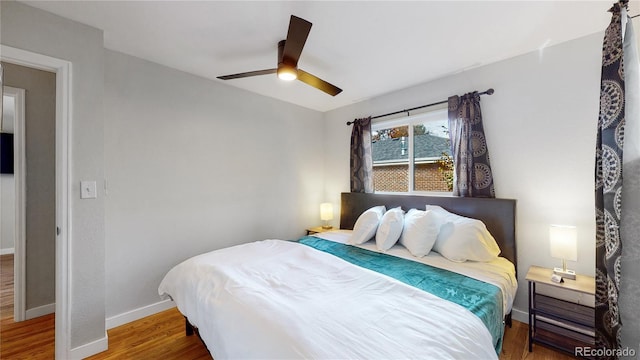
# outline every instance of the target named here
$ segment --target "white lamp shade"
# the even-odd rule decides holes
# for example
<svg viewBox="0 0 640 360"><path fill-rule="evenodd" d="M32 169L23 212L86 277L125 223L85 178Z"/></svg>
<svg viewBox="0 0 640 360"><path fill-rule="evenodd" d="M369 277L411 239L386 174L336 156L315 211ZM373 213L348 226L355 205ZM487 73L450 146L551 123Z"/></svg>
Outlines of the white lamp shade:
<svg viewBox="0 0 640 360"><path fill-rule="evenodd" d="M333 207L331 203L324 203L320 204L320 214L321 220L326 220L324 221L332 220L333 218Z"/></svg>
<svg viewBox="0 0 640 360"><path fill-rule="evenodd" d="M575 226L559 225L551 225L549 233L551 256L557 258L572 261L577 261L577 230Z"/></svg>

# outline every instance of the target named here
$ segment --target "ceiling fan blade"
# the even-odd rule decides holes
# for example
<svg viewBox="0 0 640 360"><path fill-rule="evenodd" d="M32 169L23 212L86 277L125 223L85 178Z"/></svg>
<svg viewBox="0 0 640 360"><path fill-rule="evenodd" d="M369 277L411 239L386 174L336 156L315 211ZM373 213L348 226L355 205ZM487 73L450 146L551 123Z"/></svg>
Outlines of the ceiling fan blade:
<svg viewBox="0 0 640 360"><path fill-rule="evenodd" d="M222 76L218 76L217 79L228 80L241 78L248 77L257 76L261 75L274 74L277 72L277 69L264 69L266 70L262 70L247 72L234 74Z"/></svg>
<svg viewBox="0 0 640 360"><path fill-rule="evenodd" d="M290 22L283 52L282 61L292 66L296 67L302 51L309 34L312 24L304 19L291 15Z"/></svg>
<svg viewBox="0 0 640 360"><path fill-rule="evenodd" d="M300 69L298 69L298 75L297 79L324 92L330 95L335 96L343 90L315 76Z"/></svg>

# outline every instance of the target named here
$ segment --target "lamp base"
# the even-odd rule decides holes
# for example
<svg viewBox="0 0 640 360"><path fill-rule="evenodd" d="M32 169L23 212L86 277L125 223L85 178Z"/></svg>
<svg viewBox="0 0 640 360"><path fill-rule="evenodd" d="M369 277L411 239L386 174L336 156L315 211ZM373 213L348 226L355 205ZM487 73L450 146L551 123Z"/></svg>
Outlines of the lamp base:
<svg viewBox="0 0 640 360"><path fill-rule="evenodd" d="M556 268L558 267L554 268L553 273L560 276L565 279L569 279L574 280L576 279L576 274L574 270L564 270L561 268Z"/></svg>
<svg viewBox="0 0 640 360"><path fill-rule="evenodd" d="M324 229L328 229L326 230L331 229L334 228L330 225L323 225L322 228Z"/></svg>

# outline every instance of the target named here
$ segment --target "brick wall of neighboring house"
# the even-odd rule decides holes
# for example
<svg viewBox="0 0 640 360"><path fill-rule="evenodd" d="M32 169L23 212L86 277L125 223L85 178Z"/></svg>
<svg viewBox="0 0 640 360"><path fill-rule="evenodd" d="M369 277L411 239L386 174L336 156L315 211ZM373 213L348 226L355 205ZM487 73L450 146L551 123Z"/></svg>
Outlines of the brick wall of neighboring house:
<svg viewBox="0 0 640 360"><path fill-rule="evenodd" d="M429 164L417 164L415 167L416 176L414 182L415 190L420 191L449 191L445 180L444 179L443 174L440 170L438 164L431 163Z"/></svg>
<svg viewBox="0 0 640 360"><path fill-rule="evenodd" d="M374 182L374 191L400 192L408 192L408 165L387 165L383 166L373 166Z"/></svg>
<svg viewBox="0 0 640 360"><path fill-rule="evenodd" d="M408 165L387 165L385 166L373 166L374 180L374 187L375 191L395 192L404 192L408 191ZM431 163L427 164L417 164L415 167L415 190L420 191L448 191L446 182L443 178L442 173L436 163Z"/></svg>

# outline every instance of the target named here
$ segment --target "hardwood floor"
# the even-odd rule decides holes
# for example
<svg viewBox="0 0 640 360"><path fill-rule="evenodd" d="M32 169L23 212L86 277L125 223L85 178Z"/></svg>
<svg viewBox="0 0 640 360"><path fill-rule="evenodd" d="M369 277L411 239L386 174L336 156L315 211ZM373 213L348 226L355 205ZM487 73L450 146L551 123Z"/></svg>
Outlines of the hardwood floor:
<svg viewBox="0 0 640 360"><path fill-rule="evenodd" d="M109 338L109 347L108 351L92 356L88 360L119 359L189 359L208 360L212 359L206 348L196 335L186 337L184 326L184 317L174 308L107 331Z"/></svg>
<svg viewBox="0 0 640 360"><path fill-rule="evenodd" d="M210 360L211 357L197 336L184 336L184 317L174 308L107 331L109 339L109 350L93 356L88 360L113 359L157 359L168 360L177 359ZM0 359L22 359L54 359L54 315L49 315L19 323L13 322L13 255L1 255L0 260ZM534 352L528 353L528 329L526 324L514 320L512 328L506 328L503 349L499 360L560 360L573 359L571 357L542 346L534 345Z"/></svg>
<svg viewBox="0 0 640 360"><path fill-rule="evenodd" d="M13 313L13 288L14 284L13 271L13 255L0 255L0 359L21 359L48 360L53 359L54 355L55 318L53 314L44 316L18 323L14 322Z"/></svg>
<svg viewBox="0 0 640 360"><path fill-rule="evenodd" d="M574 359L574 357L568 355L546 347L536 344L533 347L533 352L528 352L528 324L513 320L512 328L506 327L503 342L503 347L499 359L502 360L516 360L520 359L535 360L565 360Z"/></svg>
<svg viewBox="0 0 640 360"><path fill-rule="evenodd" d="M0 319L4 319L10 317L13 319L13 292L14 280L13 271L14 263L12 253L7 255L0 255Z"/></svg>

